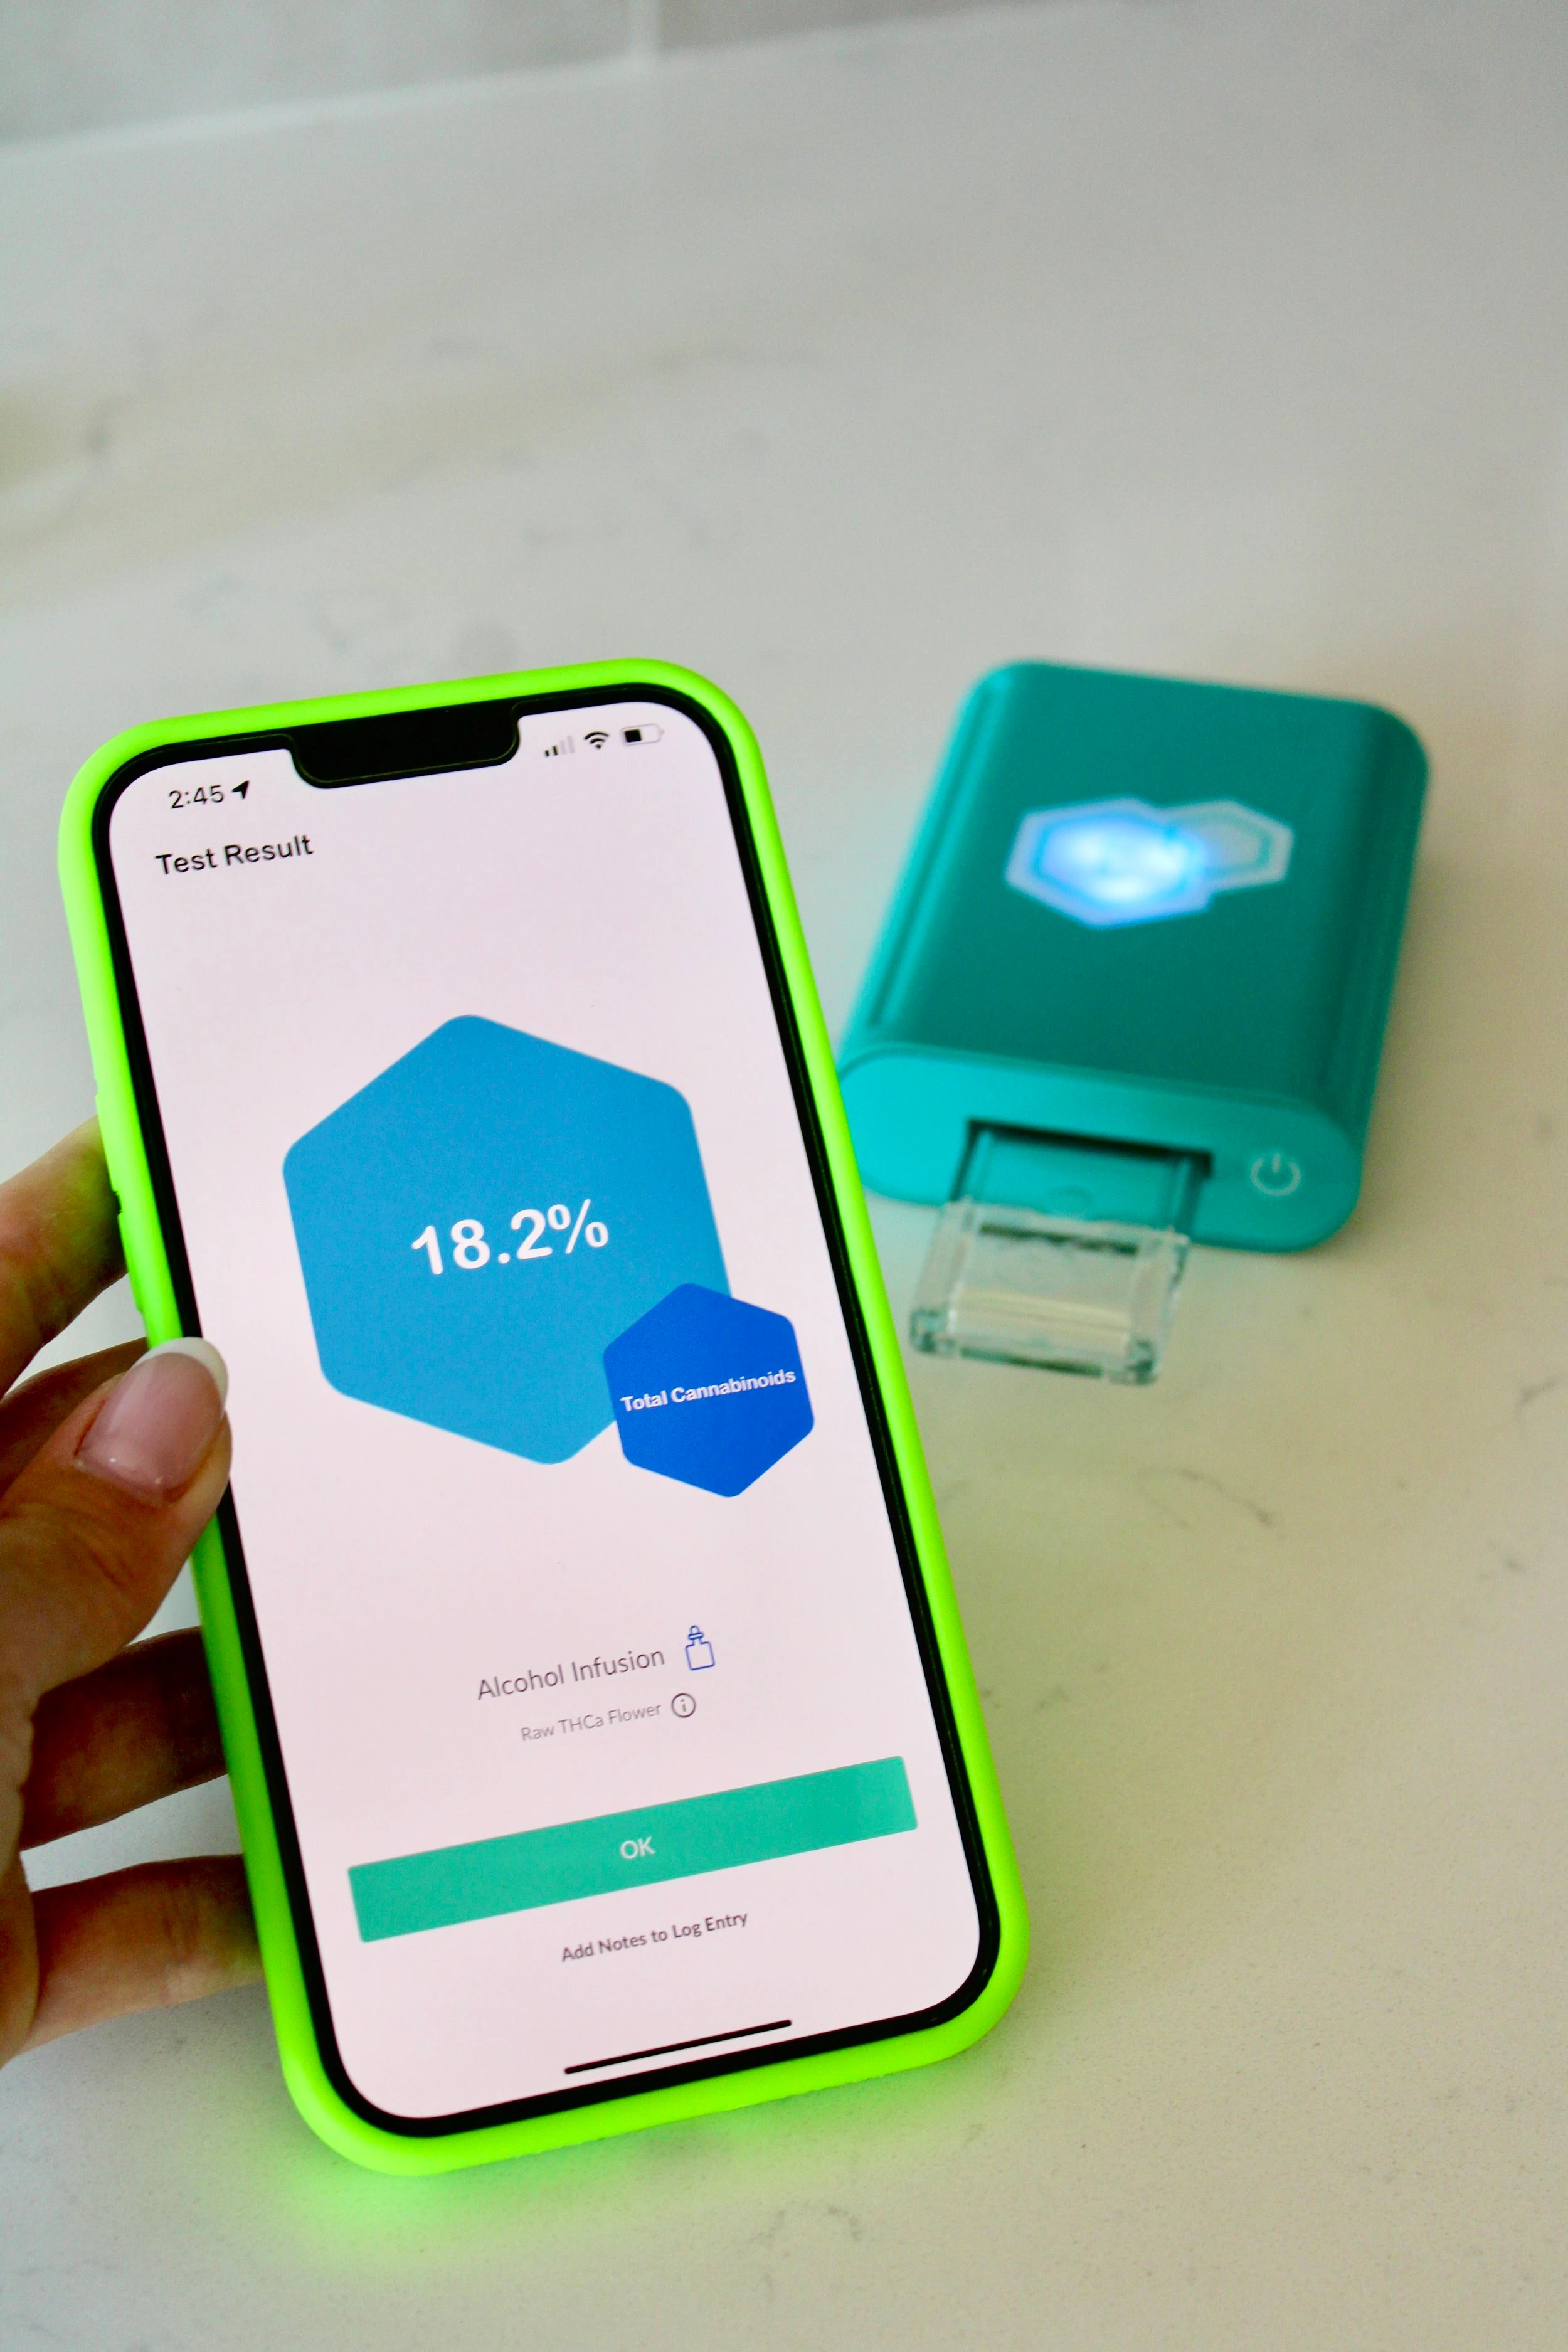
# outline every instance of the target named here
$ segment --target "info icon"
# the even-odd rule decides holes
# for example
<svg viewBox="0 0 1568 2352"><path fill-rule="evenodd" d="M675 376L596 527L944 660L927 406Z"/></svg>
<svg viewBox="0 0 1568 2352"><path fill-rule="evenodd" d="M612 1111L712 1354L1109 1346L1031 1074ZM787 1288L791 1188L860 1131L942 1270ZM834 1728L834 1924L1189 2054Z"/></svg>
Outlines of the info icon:
<svg viewBox="0 0 1568 2352"><path fill-rule="evenodd" d="M694 1283L675 1289L605 1349L604 1365L626 1459L637 1466L728 1498L743 1492L810 1433L814 1419L793 1326L784 1317Z"/></svg>
<svg viewBox="0 0 1568 2352"><path fill-rule="evenodd" d="M542 1464L565 1461L607 1426L613 1415L602 1371L605 1346L679 1284L700 1283L721 1297L727 1280L689 1107L673 1086L485 1019L467 1016L446 1023L306 1134L286 1155L284 1175L322 1373L342 1394Z"/></svg>

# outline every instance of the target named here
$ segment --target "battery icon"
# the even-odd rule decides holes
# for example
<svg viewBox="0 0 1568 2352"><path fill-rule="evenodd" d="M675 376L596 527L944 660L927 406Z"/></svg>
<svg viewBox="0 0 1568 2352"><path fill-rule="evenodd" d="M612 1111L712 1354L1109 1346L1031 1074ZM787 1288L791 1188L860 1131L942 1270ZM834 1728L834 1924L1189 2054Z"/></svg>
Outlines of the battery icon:
<svg viewBox="0 0 1568 2352"><path fill-rule="evenodd" d="M623 741L628 745L649 743L661 740L663 730L658 726L648 721L621 730Z"/></svg>

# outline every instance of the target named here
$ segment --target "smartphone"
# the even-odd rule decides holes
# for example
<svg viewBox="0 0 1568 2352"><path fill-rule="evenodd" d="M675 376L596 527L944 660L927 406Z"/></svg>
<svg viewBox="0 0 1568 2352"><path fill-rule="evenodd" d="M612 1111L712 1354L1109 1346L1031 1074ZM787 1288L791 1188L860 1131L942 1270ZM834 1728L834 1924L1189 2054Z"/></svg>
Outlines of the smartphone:
<svg viewBox="0 0 1568 2352"><path fill-rule="evenodd" d="M1026 1914L832 1067L756 744L737 709L706 680L668 666L616 664L179 719L118 737L77 778L63 817L62 871L131 1280L151 1339L205 1333L231 1368L232 1486L195 1560L197 1590L285 2074L305 2118L342 2153L388 2170L426 2172L887 2072L957 2051L995 2021L1023 1970Z"/></svg>

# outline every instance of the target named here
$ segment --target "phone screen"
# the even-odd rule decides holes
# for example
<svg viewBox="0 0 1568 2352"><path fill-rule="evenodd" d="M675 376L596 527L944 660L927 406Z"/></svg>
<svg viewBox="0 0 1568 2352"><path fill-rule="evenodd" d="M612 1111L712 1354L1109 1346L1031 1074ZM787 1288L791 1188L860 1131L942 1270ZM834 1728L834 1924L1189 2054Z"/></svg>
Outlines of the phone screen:
<svg viewBox="0 0 1568 2352"><path fill-rule="evenodd" d="M362 2114L435 2131L935 2021L974 1997L995 1947L987 1889L832 1201L727 743L696 708L647 694L521 710L513 755L490 764L321 789L279 740L162 755L126 772L100 808L100 854L142 1112L186 1313L228 1360L236 1449L225 1530L319 2033L330 2074Z"/></svg>

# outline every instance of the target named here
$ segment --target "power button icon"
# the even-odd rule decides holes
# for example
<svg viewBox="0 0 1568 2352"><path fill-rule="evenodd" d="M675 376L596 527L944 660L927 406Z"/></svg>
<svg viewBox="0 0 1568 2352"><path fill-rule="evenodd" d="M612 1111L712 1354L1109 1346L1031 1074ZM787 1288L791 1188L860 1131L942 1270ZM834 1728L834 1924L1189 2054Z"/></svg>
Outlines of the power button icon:
<svg viewBox="0 0 1568 2352"><path fill-rule="evenodd" d="M1288 1197L1298 1190L1302 1181L1302 1171L1298 1162L1287 1154L1277 1149L1260 1155L1250 1164L1249 1174L1251 1184L1259 1192L1269 1198L1280 1199Z"/></svg>

